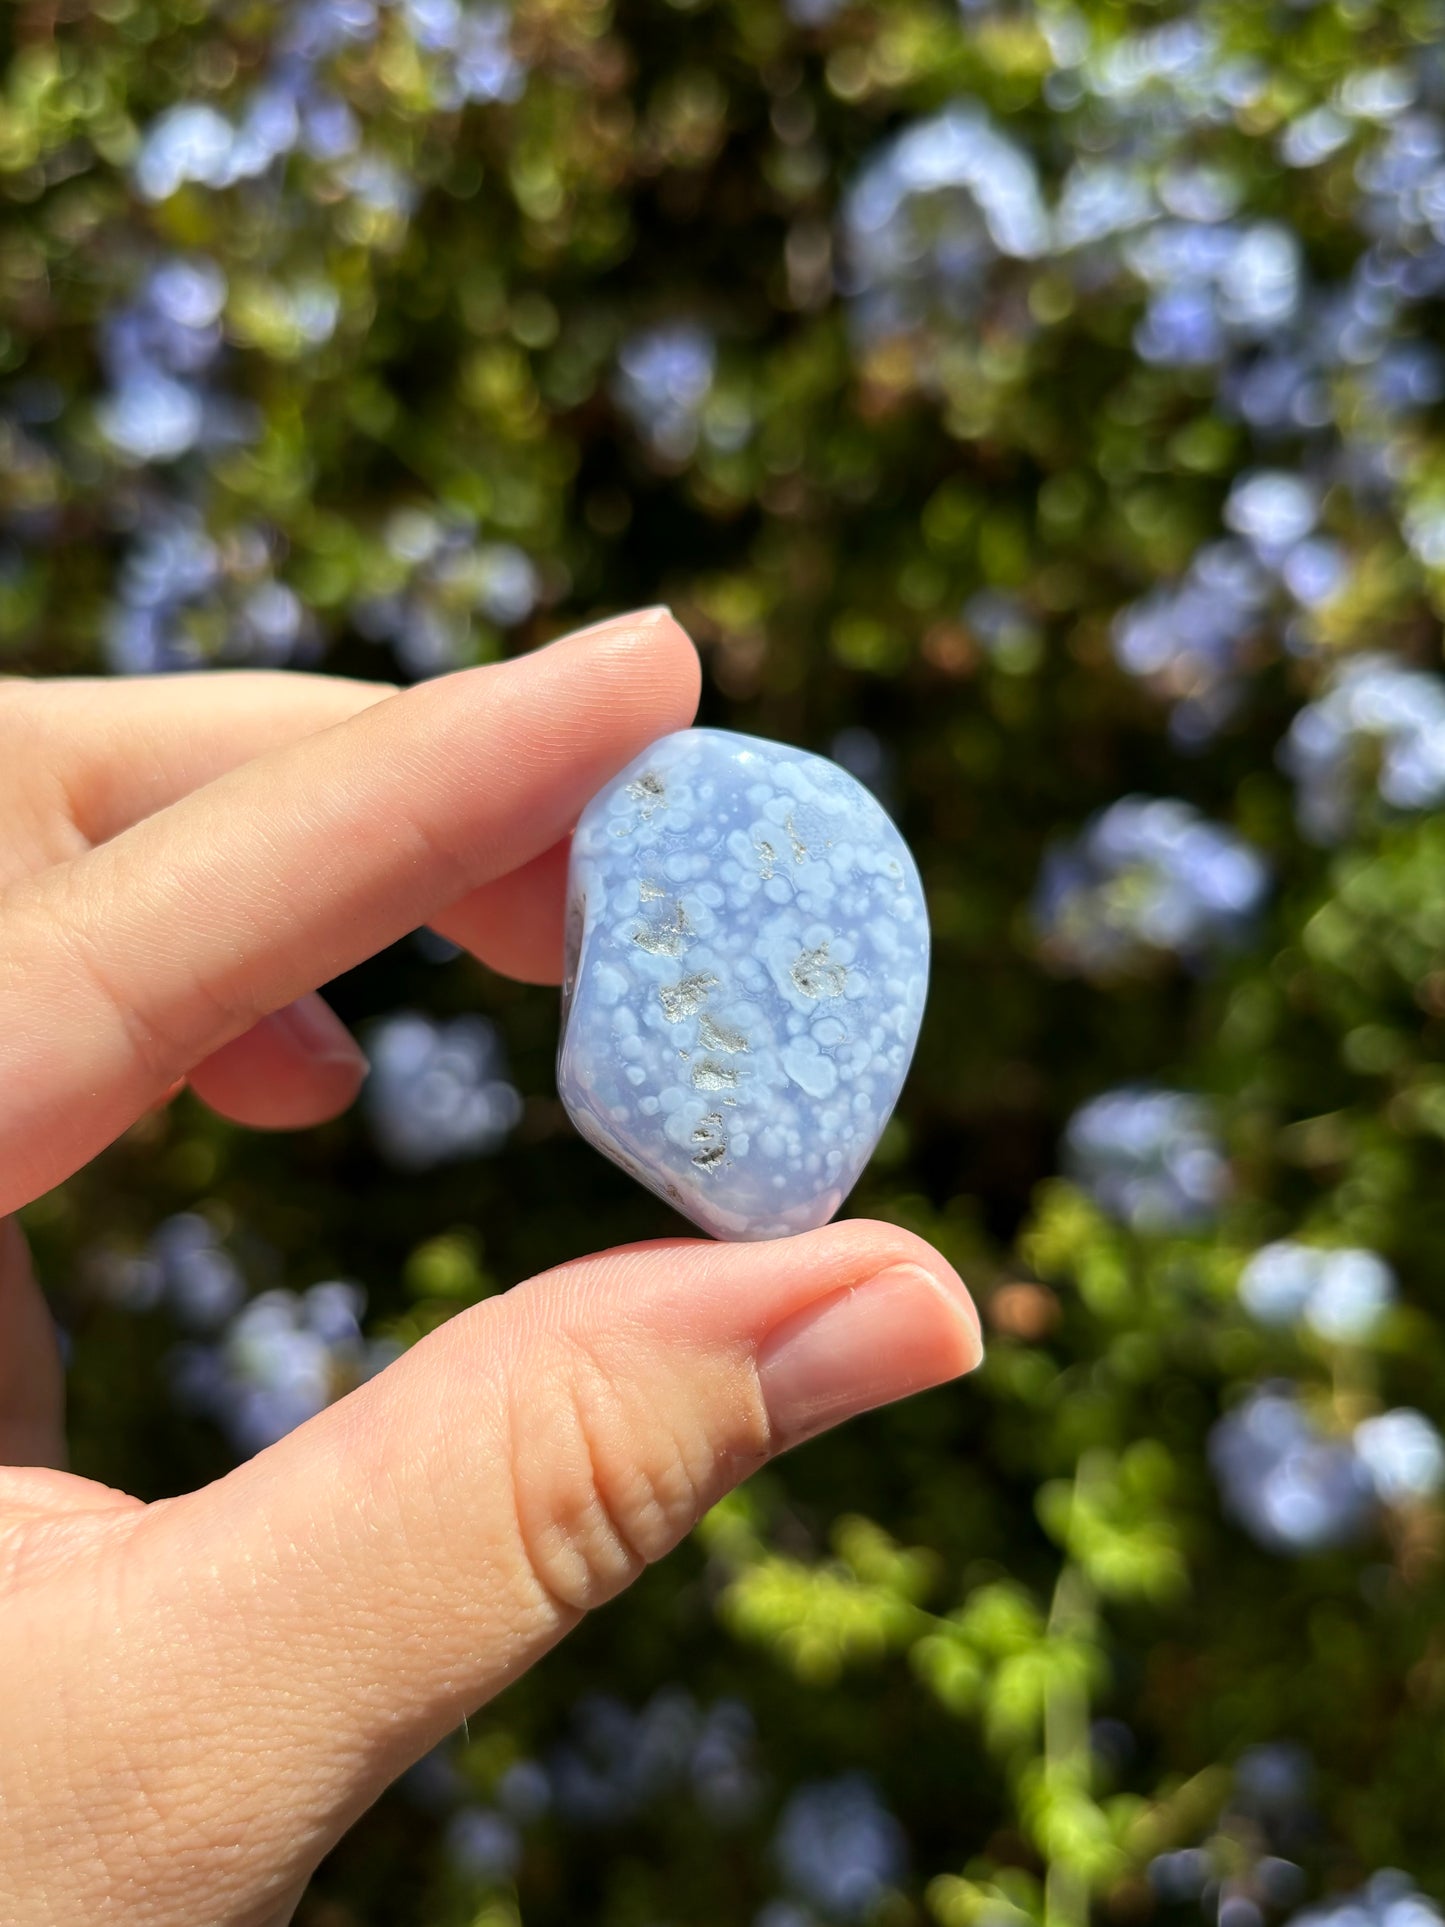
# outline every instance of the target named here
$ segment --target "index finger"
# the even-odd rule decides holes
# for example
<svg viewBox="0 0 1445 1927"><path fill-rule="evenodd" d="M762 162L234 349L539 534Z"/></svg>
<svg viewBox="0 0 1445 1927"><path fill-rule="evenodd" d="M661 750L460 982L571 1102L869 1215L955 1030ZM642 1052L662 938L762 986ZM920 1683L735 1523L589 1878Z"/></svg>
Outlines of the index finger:
<svg viewBox="0 0 1445 1927"><path fill-rule="evenodd" d="M90 1158L199 1062L267 1014L357 963L483 885L524 865L559 841L598 786L652 740L691 721L699 685L693 646L664 609L613 622L515 661L442 678L381 702L340 724L244 765L76 859L0 895L0 1091L0 1213L41 1193Z"/></svg>

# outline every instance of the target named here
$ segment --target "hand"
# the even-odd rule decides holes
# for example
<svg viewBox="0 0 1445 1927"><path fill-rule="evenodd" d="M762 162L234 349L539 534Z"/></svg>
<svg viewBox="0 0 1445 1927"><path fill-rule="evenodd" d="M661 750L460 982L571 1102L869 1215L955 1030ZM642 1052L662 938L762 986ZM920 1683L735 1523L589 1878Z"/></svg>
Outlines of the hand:
<svg viewBox="0 0 1445 1927"><path fill-rule="evenodd" d="M959 1279L927 1245L891 1226L853 1221L778 1243L738 1247L673 1239L578 1260L459 1315L381 1375L209 1489L149 1505L62 1472L60 1377L49 1324L12 1219L0 1248L0 1465L0 1518L0 1917L8 1922L251 1927L287 1920L318 1859L391 1779L686 1533L706 1507L771 1454L847 1415L969 1370L979 1357L978 1323ZM506 665L465 672L404 692L322 678L243 674L122 683L0 686L0 1211L12 1211L63 1178L186 1079L208 1103L246 1123L295 1128L337 1112L356 1094L364 1060L313 988L425 921L522 979L557 980L567 833L589 795L652 739L691 721L698 685L692 645L663 610L610 623Z"/></svg>

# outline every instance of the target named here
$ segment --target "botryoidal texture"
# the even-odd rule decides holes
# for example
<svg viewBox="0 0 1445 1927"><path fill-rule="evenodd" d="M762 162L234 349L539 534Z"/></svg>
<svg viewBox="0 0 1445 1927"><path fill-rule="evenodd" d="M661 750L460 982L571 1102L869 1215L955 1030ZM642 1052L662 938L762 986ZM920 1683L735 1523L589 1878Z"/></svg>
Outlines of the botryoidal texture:
<svg viewBox="0 0 1445 1927"><path fill-rule="evenodd" d="M729 1240L768 1239L816 1228L835 1214L867 1162L899 1095L918 1036L928 982L929 934L921 881L901 835L873 796L837 765L800 750L727 731L696 729L663 737L608 784L582 814L572 845L558 1090L577 1128L591 1143L711 1234Z"/></svg>

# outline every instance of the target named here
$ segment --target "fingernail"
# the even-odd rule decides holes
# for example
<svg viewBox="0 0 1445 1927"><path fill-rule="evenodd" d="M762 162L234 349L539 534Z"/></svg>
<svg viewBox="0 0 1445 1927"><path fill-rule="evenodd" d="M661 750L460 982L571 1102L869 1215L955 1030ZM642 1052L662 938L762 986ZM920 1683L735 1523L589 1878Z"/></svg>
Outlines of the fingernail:
<svg viewBox="0 0 1445 1927"><path fill-rule="evenodd" d="M368 1059L345 1026L319 995L312 993L269 1015L266 1022L315 1063L352 1068L360 1079L369 1073Z"/></svg>
<svg viewBox="0 0 1445 1927"><path fill-rule="evenodd" d="M553 640L560 642L575 642L589 638L608 630L625 626L637 629L647 628L671 617L672 613L668 605L660 604L633 611L622 611L577 630L569 632Z"/></svg>
<svg viewBox="0 0 1445 1927"><path fill-rule="evenodd" d="M983 1356L976 1315L956 1293L918 1265L904 1264L886 1270L795 1315L770 1335L757 1358L760 1383L774 1434L781 1445L795 1443L855 1415L947 1381L973 1369Z"/></svg>

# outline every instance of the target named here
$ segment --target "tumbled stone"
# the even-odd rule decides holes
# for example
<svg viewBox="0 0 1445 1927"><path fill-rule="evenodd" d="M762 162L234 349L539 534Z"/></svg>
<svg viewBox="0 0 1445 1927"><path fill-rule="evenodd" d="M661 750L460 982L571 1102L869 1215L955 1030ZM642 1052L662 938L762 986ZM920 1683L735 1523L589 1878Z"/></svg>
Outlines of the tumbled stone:
<svg viewBox="0 0 1445 1927"><path fill-rule="evenodd" d="M558 1090L577 1128L600 1150L711 1234L729 1240L769 1239L818 1227L834 1215L869 1159L899 1094L914 1049L925 1002L929 954L927 913L917 869L897 829L871 794L836 764L794 748L726 731L696 728L660 739L608 784L583 812L572 844Z"/></svg>

